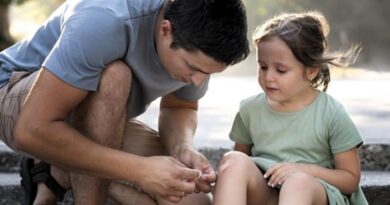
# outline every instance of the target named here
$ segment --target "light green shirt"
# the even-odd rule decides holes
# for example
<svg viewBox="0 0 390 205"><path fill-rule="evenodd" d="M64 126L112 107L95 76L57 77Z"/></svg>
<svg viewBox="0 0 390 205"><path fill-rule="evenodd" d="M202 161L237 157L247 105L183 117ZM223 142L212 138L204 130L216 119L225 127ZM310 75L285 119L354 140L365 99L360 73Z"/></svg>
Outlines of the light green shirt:
<svg viewBox="0 0 390 205"><path fill-rule="evenodd" d="M327 168L334 168L334 164L333 155L361 145L362 139L355 125L342 105L333 98L325 93L320 92L314 102L307 107L299 111L295 112L284 113L275 111L267 104L265 95L264 93L242 100L239 111L236 116L230 134L230 139L237 143L253 145L251 150L253 160L262 170L266 170L272 165L279 162L287 162L315 164Z"/></svg>

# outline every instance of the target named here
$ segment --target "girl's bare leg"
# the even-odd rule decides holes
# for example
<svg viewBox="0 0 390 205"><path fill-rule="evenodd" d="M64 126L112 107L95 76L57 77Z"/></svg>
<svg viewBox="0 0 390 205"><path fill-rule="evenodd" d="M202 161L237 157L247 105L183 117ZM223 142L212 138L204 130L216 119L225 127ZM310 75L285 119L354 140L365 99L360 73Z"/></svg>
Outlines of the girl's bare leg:
<svg viewBox="0 0 390 205"><path fill-rule="evenodd" d="M263 176L263 174L246 154L234 151L226 154L221 161L218 170L218 174L215 192L214 194L213 205L247 205L270 204L278 204L278 194L276 190L268 186Z"/></svg>
<svg viewBox="0 0 390 205"><path fill-rule="evenodd" d="M279 205L320 205L324 205L328 204L326 192L325 190L318 180L311 176L307 174L303 173L294 173L289 176L286 180L282 186L280 193L279 200Z"/></svg>

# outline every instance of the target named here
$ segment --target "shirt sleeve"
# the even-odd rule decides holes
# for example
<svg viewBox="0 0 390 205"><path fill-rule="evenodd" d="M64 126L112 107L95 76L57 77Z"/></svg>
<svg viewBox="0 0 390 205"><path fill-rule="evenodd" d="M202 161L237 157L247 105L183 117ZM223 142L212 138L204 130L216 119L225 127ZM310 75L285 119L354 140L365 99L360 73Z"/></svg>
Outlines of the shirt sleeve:
<svg viewBox="0 0 390 205"><path fill-rule="evenodd" d="M102 70L111 62L122 58L125 54L129 43L126 36L126 28L122 20L118 18L111 12L102 8L89 7L82 10L74 11L70 14L66 13L61 26L61 33L56 43L42 65L55 75L67 83L73 86L81 89L93 91L97 90Z"/></svg>
<svg viewBox="0 0 390 205"><path fill-rule="evenodd" d="M252 137L251 139L250 133L247 127L244 123L241 116L240 112L238 112L235 117L234 120L232 127L232 128L229 135L230 139L236 143L243 144L253 144Z"/></svg>
<svg viewBox="0 0 390 205"><path fill-rule="evenodd" d="M342 105L336 111L333 118L332 122L330 126L330 144L332 153L339 153L345 151L354 147L359 147L363 143L360 135L357 129L352 120Z"/></svg>

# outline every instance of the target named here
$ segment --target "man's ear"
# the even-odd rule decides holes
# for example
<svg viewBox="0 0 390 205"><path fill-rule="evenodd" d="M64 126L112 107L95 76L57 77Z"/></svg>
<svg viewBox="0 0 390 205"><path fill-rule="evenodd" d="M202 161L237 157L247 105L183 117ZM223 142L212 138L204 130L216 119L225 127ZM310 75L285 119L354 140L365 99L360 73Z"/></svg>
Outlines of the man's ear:
<svg viewBox="0 0 390 205"><path fill-rule="evenodd" d="M160 25L159 30L160 35L165 36L170 36L172 31L172 26L170 21L168 20L162 20Z"/></svg>
<svg viewBox="0 0 390 205"><path fill-rule="evenodd" d="M316 67L309 67L306 71L306 75L307 79L309 79L311 81L317 76L320 71L320 68Z"/></svg>

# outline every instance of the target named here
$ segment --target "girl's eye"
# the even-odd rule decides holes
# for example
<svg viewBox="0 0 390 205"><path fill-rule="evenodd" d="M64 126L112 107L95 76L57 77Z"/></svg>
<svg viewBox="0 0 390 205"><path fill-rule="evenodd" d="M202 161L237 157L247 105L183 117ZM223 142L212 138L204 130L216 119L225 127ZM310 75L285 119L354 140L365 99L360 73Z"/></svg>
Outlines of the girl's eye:
<svg viewBox="0 0 390 205"><path fill-rule="evenodd" d="M277 72L283 74L287 72L286 70L282 70L278 69Z"/></svg>
<svg viewBox="0 0 390 205"><path fill-rule="evenodd" d="M260 66L260 69L263 70L267 70L267 67L265 66Z"/></svg>

